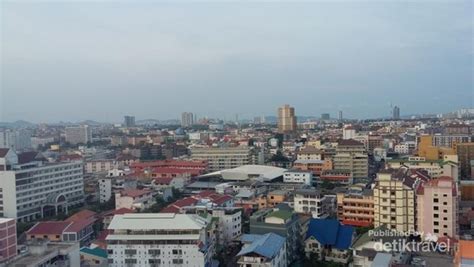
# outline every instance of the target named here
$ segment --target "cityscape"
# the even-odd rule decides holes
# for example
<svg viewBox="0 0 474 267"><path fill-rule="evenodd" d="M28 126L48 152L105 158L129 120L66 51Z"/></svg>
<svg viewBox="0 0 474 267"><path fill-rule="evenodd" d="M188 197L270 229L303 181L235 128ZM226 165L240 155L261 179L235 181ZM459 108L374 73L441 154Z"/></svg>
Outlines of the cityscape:
<svg viewBox="0 0 474 267"><path fill-rule="evenodd" d="M1 29L0 86L0 267L172 267L387 267L474 266L474 162L473 3L469 1L438 2L408 1L263 2L245 1L214 3L195 1L162 2L158 1L6 1L0 2Z"/></svg>

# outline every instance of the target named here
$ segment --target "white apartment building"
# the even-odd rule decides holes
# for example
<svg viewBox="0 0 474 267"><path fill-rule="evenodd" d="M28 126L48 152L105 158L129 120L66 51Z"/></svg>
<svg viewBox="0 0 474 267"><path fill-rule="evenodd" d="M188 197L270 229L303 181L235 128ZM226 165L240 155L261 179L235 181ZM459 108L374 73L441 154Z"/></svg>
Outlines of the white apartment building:
<svg viewBox="0 0 474 267"><path fill-rule="evenodd" d="M320 191L315 189L300 189L294 191L294 202L293 204L295 212L307 214L311 214L313 218L324 218L333 212L335 212L336 202L336 196L322 196Z"/></svg>
<svg viewBox="0 0 474 267"><path fill-rule="evenodd" d="M290 170L284 172L283 177L283 182L286 183L300 183L310 185L312 185L313 179L313 173L310 171Z"/></svg>
<svg viewBox="0 0 474 267"><path fill-rule="evenodd" d="M92 139L91 128L87 125L80 125L82 126L66 127L65 130L65 136L66 142L67 142L73 145L80 144L86 144L92 141Z"/></svg>
<svg viewBox="0 0 474 267"><path fill-rule="evenodd" d="M78 205L84 202L83 161L73 161L65 163L45 163L41 155L35 152L28 152L21 154L16 154L12 149L0 149L0 216L5 217L15 218L20 222L32 221L48 215L67 211L69 207Z"/></svg>
<svg viewBox="0 0 474 267"><path fill-rule="evenodd" d="M212 207L206 206L199 205L193 206L185 207L181 209L181 213L190 214L204 214L204 216L211 216L214 218L218 218L217 225L217 230L218 234L216 238L218 244L225 246L230 242L235 240L241 236L242 232L242 208L232 207Z"/></svg>
<svg viewBox="0 0 474 267"><path fill-rule="evenodd" d="M87 161L85 164L85 173L91 173L108 172L115 169L119 167L117 162L115 160L109 159L100 159L102 160L97 160Z"/></svg>
<svg viewBox="0 0 474 267"><path fill-rule="evenodd" d="M244 146L240 146L238 147L195 147L191 148L191 159L196 160L204 160L208 161L208 170L211 172L227 169L232 169L244 165L255 164L257 161L257 157L252 148Z"/></svg>
<svg viewBox="0 0 474 267"><path fill-rule="evenodd" d="M108 262L109 266L113 267L124 266L177 266L200 267L210 266L212 258L214 254L214 237L212 233L211 217L204 218L198 215L166 213L159 213L157 214L133 214L115 215L107 229L114 231L107 236Z"/></svg>

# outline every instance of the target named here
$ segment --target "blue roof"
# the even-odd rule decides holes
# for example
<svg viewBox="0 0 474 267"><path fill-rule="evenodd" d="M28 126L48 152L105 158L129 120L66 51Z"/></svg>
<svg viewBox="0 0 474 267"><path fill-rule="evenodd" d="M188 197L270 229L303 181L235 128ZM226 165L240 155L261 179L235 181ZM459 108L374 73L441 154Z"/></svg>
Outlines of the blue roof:
<svg viewBox="0 0 474 267"><path fill-rule="evenodd" d="M329 245L341 250L348 249L351 244L354 231L354 228L351 226L341 224L338 220L334 219L316 219L312 218L309 223L308 230L306 235L306 239L313 237L320 243L323 245Z"/></svg>
<svg viewBox="0 0 474 267"><path fill-rule="evenodd" d="M244 234L241 239L244 243L246 241L252 243L243 247L241 251L236 255L239 256L245 255L251 253L255 253L260 255L266 258L271 259L277 254L285 243L285 238L273 233L268 233L264 235L250 235Z"/></svg>
<svg viewBox="0 0 474 267"><path fill-rule="evenodd" d="M107 251L98 247L96 247L92 249L87 247L84 247L80 249L80 252L83 253L89 254L104 258L107 258Z"/></svg>

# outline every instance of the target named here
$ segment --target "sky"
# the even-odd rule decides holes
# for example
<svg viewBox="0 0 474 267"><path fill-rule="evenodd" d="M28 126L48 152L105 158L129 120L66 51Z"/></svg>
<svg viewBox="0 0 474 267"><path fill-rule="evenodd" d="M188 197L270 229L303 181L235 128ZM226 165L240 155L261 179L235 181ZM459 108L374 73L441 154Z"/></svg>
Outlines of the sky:
<svg viewBox="0 0 474 267"><path fill-rule="evenodd" d="M198 115L228 119L276 114L278 106L289 104L295 107L297 115L314 116L329 112L334 118L341 109L347 118L372 118L390 115L390 105L399 105L402 115L418 113L441 113L474 106L473 60L474 12L472 1L315 1L303 2L267 1L261 2L241 1L209 2L169 1L24 1L0 1L0 121L25 120L35 122L79 121L88 119L106 122L120 122L125 114L135 115L137 119L178 119L183 111L190 111Z"/></svg>

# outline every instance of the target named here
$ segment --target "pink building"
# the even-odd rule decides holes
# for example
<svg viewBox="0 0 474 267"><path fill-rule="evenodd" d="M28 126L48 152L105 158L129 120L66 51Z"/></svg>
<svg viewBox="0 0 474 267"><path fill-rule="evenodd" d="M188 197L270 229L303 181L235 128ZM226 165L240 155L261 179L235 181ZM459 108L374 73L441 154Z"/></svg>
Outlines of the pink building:
<svg viewBox="0 0 474 267"><path fill-rule="evenodd" d="M417 193L417 230L425 235L429 234L433 234L439 237L443 236L456 237L458 232L457 223L458 196L457 192L457 188L453 178L446 176L442 176L426 183L420 187Z"/></svg>
<svg viewBox="0 0 474 267"><path fill-rule="evenodd" d="M16 223L15 219L0 218L0 263L6 262L11 259L17 255L17 242L16 227Z"/></svg>

